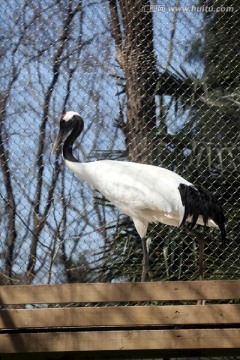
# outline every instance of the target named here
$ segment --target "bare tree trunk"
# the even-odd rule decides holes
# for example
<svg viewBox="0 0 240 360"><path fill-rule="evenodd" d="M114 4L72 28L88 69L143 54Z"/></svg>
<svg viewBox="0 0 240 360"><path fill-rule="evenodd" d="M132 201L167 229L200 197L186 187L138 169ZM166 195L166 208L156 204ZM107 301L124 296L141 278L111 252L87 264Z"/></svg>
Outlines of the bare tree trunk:
<svg viewBox="0 0 240 360"><path fill-rule="evenodd" d="M9 90L6 96L1 96L0 99L0 161L4 180L6 191L7 197L6 206L8 214L8 236L6 246L7 244L6 263L6 272L11 282L12 277L13 255L15 242L17 237L16 227L15 223L16 215L16 206L15 199L13 191L9 165L9 161L8 157L7 152L4 146L3 133L3 125L5 117L6 110L6 105L12 84L13 84L16 78L16 73L12 79L9 86Z"/></svg>
<svg viewBox="0 0 240 360"><path fill-rule="evenodd" d="M8 234L7 243L6 266L6 273L11 281L12 276L13 254L15 241L17 236L15 224L16 210L16 206L11 182L10 173L8 162L8 160L4 146L2 137L1 126L0 127L0 159L4 180L7 196L7 200L6 205L8 213Z"/></svg>
<svg viewBox="0 0 240 360"><path fill-rule="evenodd" d="M40 135L38 147L37 162L37 178L36 197L34 206L33 223L33 232L27 269L29 280L30 282L35 273L35 267L37 255L37 246L40 234L46 221L47 217L53 198L53 194L60 169L57 162L56 162L51 186L49 190L47 202L43 215L40 214L40 208L43 186L43 179L44 163L43 159L46 131L50 101L53 91L58 79L62 60L62 56L65 46L65 45L69 38L70 26L74 15L81 10L80 5L72 9L72 1L69 1L68 14L63 24L62 33L60 36L60 44L55 54L53 64L53 77L45 96L44 103L44 107L42 121L40 128Z"/></svg>
<svg viewBox="0 0 240 360"><path fill-rule="evenodd" d="M152 14L148 11L144 11L144 7L150 3L145 0L136 1L120 0L118 5L117 0L109 0L111 13L112 31L115 40L116 52L116 57L125 74L126 82L127 104L127 122L123 129L125 136L129 160L145 163L153 163L154 158L153 154L154 150L156 122L156 117L155 90L157 75L153 44L153 33Z"/></svg>

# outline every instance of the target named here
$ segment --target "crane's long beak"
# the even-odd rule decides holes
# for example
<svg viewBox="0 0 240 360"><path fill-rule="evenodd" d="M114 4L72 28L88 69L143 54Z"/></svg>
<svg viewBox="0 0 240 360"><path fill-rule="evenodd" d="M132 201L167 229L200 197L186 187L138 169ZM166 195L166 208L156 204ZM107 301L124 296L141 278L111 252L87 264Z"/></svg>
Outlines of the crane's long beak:
<svg viewBox="0 0 240 360"><path fill-rule="evenodd" d="M53 155L56 150L62 142L64 138L65 134L61 129L60 129L59 133L56 139L52 148L51 155Z"/></svg>

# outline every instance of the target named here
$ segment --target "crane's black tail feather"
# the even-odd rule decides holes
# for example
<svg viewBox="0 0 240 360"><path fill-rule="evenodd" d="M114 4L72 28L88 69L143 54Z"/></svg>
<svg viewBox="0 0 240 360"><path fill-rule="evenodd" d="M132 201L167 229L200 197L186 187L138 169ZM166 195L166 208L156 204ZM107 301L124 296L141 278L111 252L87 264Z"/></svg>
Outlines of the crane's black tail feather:
<svg viewBox="0 0 240 360"><path fill-rule="evenodd" d="M182 203L185 208L184 216L180 226L185 224L185 221L191 216L191 221L189 225L191 230L196 224L199 216L202 216L204 226L208 225L208 220L211 219L214 221L221 231L222 243L224 245L226 244L226 240L225 221L223 210L216 197L216 196L208 192L207 190L200 186L195 187L183 184L180 184L178 189L180 193Z"/></svg>

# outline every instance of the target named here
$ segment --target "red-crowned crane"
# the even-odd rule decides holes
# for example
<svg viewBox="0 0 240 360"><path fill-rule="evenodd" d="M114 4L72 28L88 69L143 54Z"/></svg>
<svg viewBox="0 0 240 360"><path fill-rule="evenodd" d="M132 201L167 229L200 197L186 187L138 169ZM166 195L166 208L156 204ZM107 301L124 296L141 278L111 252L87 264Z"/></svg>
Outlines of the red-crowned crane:
<svg viewBox="0 0 240 360"><path fill-rule="evenodd" d="M221 230L222 243L225 244L226 236L223 211L215 196L211 194L201 186L196 186L175 173L164 168L134 162L105 160L81 163L74 156L72 150L74 142L81 133L85 124L79 113L72 111L68 111L61 117L59 133L53 147L52 154L64 140L63 149L63 158L67 166L82 179L92 185L117 207L122 212L131 217L138 233L141 237L143 250L143 258L142 281L144 281L149 268L148 253L146 243L146 236L148 224L159 222L172 226L178 227L183 226L187 221L190 232L195 224L213 227L217 227ZM203 240L199 233L199 241ZM203 255L203 244L202 249L201 262ZM202 272L203 265L200 263Z"/></svg>

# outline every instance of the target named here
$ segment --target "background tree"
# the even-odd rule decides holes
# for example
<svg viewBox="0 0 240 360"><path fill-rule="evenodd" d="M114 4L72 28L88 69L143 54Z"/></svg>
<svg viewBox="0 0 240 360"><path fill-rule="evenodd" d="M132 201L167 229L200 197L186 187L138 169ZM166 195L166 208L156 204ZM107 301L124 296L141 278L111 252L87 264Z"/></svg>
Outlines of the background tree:
<svg viewBox="0 0 240 360"><path fill-rule="evenodd" d="M111 16L112 33L115 41L116 58L124 74L125 88L127 99L126 121L117 124L122 128L125 137L128 159L132 161L138 161L144 163L152 163L156 160L154 154L156 130L156 106L154 97L156 84L156 61L154 53L152 12L148 11L144 11L145 6L149 6L149 2L145 0L130 2L126 0L119 1L115 0L109 0Z"/></svg>

